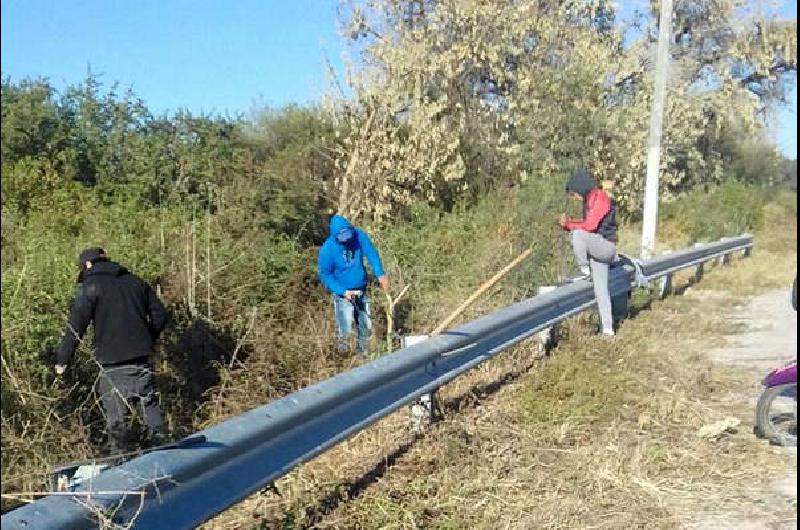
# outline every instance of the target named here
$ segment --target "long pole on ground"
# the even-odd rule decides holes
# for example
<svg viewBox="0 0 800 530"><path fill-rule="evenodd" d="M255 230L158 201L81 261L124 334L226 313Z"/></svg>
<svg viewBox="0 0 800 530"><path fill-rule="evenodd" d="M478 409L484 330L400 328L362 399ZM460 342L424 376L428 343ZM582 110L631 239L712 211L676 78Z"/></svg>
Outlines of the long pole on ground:
<svg viewBox="0 0 800 530"><path fill-rule="evenodd" d="M672 11L672 0L661 0L661 4L659 24L659 36L657 45L653 103L651 111L647 161L641 254L644 259L652 257L655 247L656 230L658 207L659 183L659 172L663 117L663 112L666 89L669 43L671 31Z"/></svg>
<svg viewBox="0 0 800 530"><path fill-rule="evenodd" d="M483 284L475 291L457 308L449 315L435 328L430 333L430 335L437 335L443 331L468 307L482 294L487 290L494 285L512 269L526 258L532 253L533 248L528 248L520 254L512 261L490 279Z"/></svg>

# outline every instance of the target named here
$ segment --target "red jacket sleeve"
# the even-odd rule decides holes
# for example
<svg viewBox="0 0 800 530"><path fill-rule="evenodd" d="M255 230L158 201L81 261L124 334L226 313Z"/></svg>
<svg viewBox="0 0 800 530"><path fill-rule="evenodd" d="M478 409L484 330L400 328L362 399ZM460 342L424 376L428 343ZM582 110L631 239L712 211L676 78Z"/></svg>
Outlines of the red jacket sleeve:
<svg viewBox="0 0 800 530"><path fill-rule="evenodd" d="M608 214L611 209L611 201L607 195L600 189L594 189L588 194L587 198L585 218L582 220L575 220L569 219L562 225L564 229L569 231L578 230L583 230L587 232L596 232L602 219Z"/></svg>

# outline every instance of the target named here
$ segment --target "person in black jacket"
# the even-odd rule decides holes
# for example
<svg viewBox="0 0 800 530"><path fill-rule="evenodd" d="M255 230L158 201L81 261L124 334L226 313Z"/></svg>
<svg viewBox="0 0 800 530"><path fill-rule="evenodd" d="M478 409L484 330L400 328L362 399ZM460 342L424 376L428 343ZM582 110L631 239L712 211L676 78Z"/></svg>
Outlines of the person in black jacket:
<svg viewBox="0 0 800 530"><path fill-rule="evenodd" d="M83 250L78 259L78 290L71 309L70 318L57 353L56 374L61 375L90 324L94 322L94 355L100 367L98 390L105 417L109 445L112 453L125 452L128 434L126 412L134 410L132 405L138 405L143 420L154 440L161 439L163 425L150 360L153 345L165 327L167 319L165 308L148 284L117 263L109 260L104 250L99 247Z"/></svg>

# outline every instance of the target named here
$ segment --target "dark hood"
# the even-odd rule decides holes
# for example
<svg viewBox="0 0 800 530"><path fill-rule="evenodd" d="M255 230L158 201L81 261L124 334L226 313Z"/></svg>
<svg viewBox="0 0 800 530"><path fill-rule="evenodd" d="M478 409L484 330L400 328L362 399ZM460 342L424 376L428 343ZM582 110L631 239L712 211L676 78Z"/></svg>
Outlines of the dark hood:
<svg viewBox="0 0 800 530"><path fill-rule="evenodd" d="M572 172L568 180L566 186L566 190L570 192L574 192L585 198L590 191L598 187L596 183L589 175L585 168L581 167Z"/></svg>
<svg viewBox="0 0 800 530"><path fill-rule="evenodd" d="M88 272L87 276L91 275L102 274L116 276L120 276L125 274L129 274L129 272L124 266L112 261L102 261L94 263L92 267Z"/></svg>

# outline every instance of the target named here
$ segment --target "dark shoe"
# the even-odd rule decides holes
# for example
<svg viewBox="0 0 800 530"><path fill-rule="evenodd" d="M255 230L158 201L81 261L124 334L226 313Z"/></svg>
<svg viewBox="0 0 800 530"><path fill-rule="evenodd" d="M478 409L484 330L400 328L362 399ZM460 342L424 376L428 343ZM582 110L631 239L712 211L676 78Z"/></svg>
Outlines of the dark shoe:
<svg viewBox="0 0 800 530"><path fill-rule="evenodd" d="M166 437L163 433L158 432L151 434L148 440L146 447L149 448L157 447L168 443L168 439Z"/></svg>

